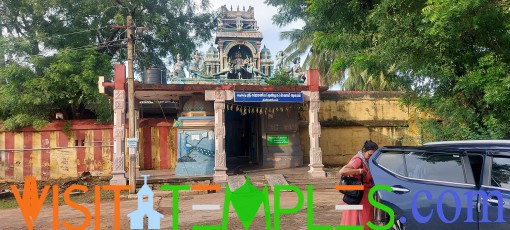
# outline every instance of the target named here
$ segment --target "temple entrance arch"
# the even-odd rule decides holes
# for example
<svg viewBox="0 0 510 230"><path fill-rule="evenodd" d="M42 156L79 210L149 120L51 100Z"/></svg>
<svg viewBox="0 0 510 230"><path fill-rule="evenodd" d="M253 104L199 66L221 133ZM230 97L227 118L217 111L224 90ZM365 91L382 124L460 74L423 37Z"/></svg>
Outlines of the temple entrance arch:
<svg viewBox="0 0 510 230"><path fill-rule="evenodd" d="M224 49L224 54L226 54L228 55L232 49L237 48L237 50L239 46L243 46L249 49L251 56L256 56L253 58L257 58L259 57L254 55L258 53L256 48L250 42L244 41L234 41L229 43L228 44Z"/></svg>

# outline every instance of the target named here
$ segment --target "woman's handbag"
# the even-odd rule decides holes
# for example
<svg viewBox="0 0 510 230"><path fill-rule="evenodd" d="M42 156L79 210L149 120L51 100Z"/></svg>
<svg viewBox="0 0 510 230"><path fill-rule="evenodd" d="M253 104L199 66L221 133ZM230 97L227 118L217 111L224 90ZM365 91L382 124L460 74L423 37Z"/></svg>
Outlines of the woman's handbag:
<svg viewBox="0 0 510 230"><path fill-rule="evenodd" d="M347 204L360 204L361 200L363 196L364 192L363 190L339 190L339 192L343 194L343 201ZM359 178L353 177L342 176L339 182L339 185L363 185L363 180L364 178L362 174L361 177L361 181Z"/></svg>

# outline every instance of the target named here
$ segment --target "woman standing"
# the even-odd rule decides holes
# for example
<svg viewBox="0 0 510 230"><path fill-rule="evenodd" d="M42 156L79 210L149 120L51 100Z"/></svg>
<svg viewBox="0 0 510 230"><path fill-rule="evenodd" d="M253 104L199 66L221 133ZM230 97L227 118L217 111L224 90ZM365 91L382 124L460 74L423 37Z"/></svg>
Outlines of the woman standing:
<svg viewBox="0 0 510 230"><path fill-rule="evenodd" d="M378 145L370 140L365 142L361 150L350 160L348 164L341 168L339 172L341 176L352 176L360 178L362 174L363 176L364 193L360 204L364 208L361 210L345 210L342 212L341 225L351 225L349 226L359 225L357 226L363 225L365 229L369 229L366 224L369 221L373 222L374 208L369 202L368 198L369 190L373 187L372 178L368 168L368 160L373 153L378 149Z"/></svg>

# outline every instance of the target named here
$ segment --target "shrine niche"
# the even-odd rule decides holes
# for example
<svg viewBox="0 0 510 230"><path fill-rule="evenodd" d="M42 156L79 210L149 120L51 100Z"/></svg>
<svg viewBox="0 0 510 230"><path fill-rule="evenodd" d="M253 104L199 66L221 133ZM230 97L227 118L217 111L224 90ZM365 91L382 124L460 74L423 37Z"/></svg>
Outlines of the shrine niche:
<svg viewBox="0 0 510 230"><path fill-rule="evenodd" d="M245 45L237 45L228 51L227 58L227 62L229 67L229 71L227 75L228 79L253 79L253 71L256 66L251 50Z"/></svg>

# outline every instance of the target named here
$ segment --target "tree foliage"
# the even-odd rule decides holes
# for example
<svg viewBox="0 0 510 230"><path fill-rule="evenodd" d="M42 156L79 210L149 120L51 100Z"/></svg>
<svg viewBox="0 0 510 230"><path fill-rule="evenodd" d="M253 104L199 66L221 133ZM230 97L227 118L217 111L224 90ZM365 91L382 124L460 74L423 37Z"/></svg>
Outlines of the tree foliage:
<svg viewBox="0 0 510 230"><path fill-rule="evenodd" d="M277 69L276 69L272 77L270 78L266 78L265 81L268 85L296 85L300 82L297 79L293 78L290 72L288 72L285 70L279 68Z"/></svg>
<svg viewBox="0 0 510 230"><path fill-rule="evenodd" d="M367 70L360 70L355 67L349 67L346 72L346 76L341 83L342 88L343 90L364 91L397 91L399 86L395 86L392 82L387 81L383 73L382 72L378 75L369 74Z"/></svg>
<svg viewBox="0 0 510 230"><path fill-rule="evenodd" d="M110 58L105 55L101 55L92 50L86 51L61 51L58 55L54 55L44 71L38 74L29 67L16 63L10 64L0 70L0 82L5 82L0 88L0 110L5 118L5 127L11 130L21 126L33 125L38 128L42 128L46 121L50 120L56 112L63 112L66 118L78 118L87 117L87 112L94 111L100 120L109 120L111 116L111 110L107 98L99 94L97 88L97 79L100 74L110 72Z"/></svg>
<svg viewBox="0 0 510 230"><path fill-rule="evenodd" d="M314 28L313 48L319 52L327 51L336 53L332 66L339 71L353 67L360 70L366 70L368 75L378 76L382 73L389 83L407 92L403 100L408 105L414 107L434 118L422 121L425 135L424 141L433 140L501 138L510 138L510 13L508 1L504 0L349 0L342 1L329 0L300 1L305 7L304 11L287 18L306 16L306 24ZM296 9L296 0L274 0L289 13Z"/></svg>
<svg viewBox="0 0 510 230"><path fill-rule="evenodd" d="M94 117L101 121L111 120L111 107L108 99L99 94L97 88L97 76L105 76L108 80L113 76L113 63L123 63L126 59L126 29L109 27L109 25L126 25L126 15L131 15L136 27L149 27L150 29L141 34L135 33L135 67L139 73L147 66L165 66L167 60L180 52L185 58L195 49L196 45L211 38L211 31L214 27L214 13L208 9L208 0L194 1L171 0L165 1L131 0L79 0L75 1L53 0L48 1L34 0L0 0L0 32L0 120L4 120L4 125L9 129L32 125L40 128L53 117L56 111L64 112L66 119L90 118Z"/></svg>
<svg viewBox="0 0 510 230"><path fill-rule="evenodd" d="M303 65L303 69L318 69L321 76L328 76L324 79L326 84L333 84L337 81L342 79L344 72L332 68L333 61L337 55L337 51L327 50L320 50L314 49L312 44L315 34L315 30L311 24L307 23L302 29L296 29L289 31L285 31L281 33L280 38L290 42L289 46L283 51L286 55L284 63L290 63L297 57L306 55ZM278 26L283 26L298 20L308 21L309 14L305 14L305 10L309 4L306 0L266 0L266 4L278 7L278 14L273 16L273 20Z"/></svg>

